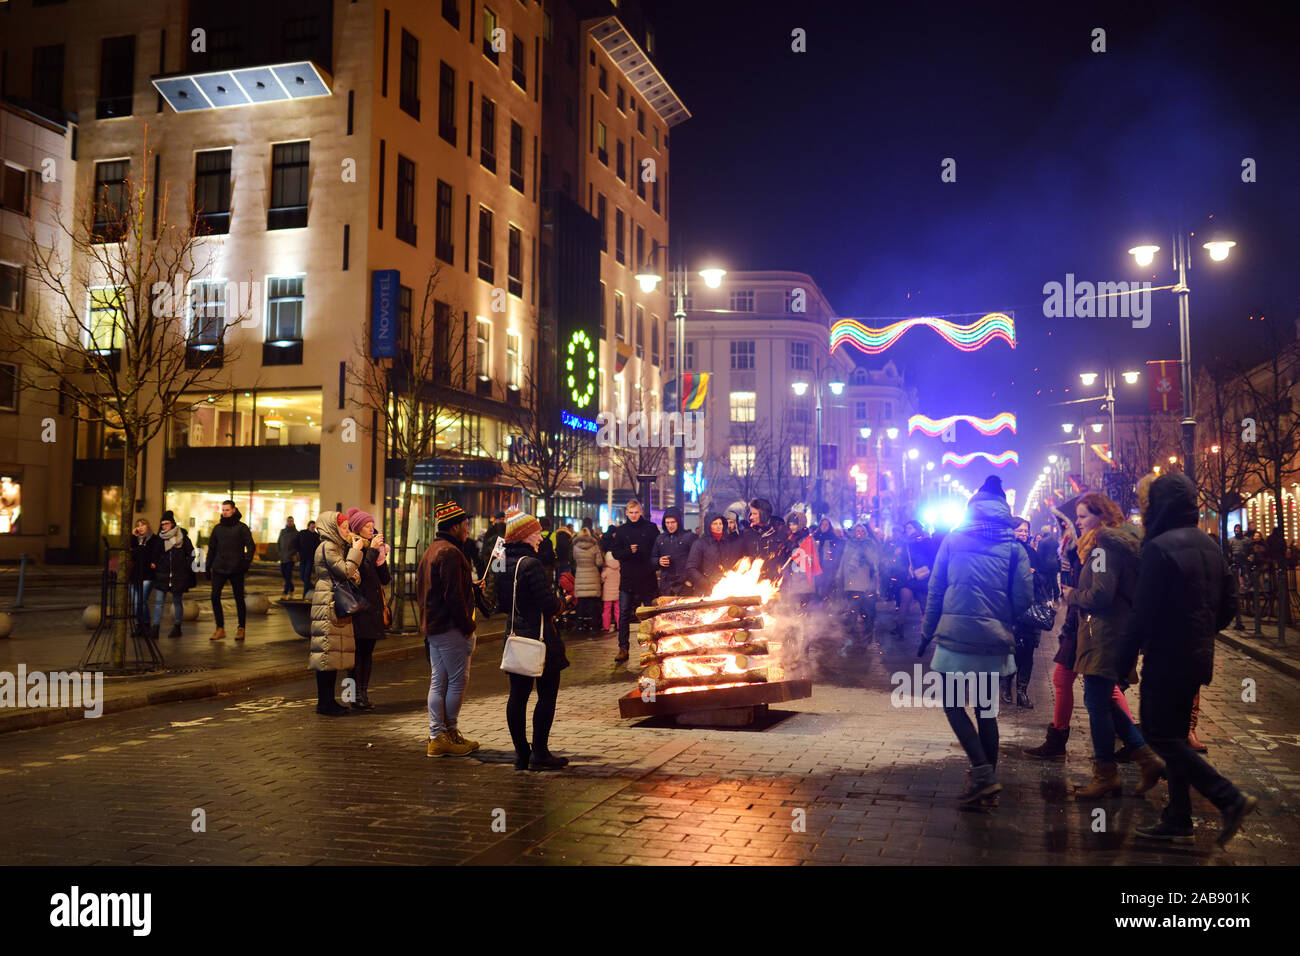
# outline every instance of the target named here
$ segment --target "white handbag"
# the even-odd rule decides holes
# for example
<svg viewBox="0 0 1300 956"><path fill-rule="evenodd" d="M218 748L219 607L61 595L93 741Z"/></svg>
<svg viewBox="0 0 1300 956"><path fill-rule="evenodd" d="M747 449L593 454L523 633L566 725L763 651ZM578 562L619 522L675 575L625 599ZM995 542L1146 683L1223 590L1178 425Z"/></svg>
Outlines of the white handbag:
<svg viewBox="0 0 1300 956"><path fill-rule="evenodd" d="M514 631L517 603L517 591L519 567L524 559L522 556L516 564L512 594L512 604L509 629L505 642L500 668L509 673L535 678L542 675L545 663L546 647L543 641L518 635ZM541 615L539 625L539 634L544 634L545 618Z"/></svg>

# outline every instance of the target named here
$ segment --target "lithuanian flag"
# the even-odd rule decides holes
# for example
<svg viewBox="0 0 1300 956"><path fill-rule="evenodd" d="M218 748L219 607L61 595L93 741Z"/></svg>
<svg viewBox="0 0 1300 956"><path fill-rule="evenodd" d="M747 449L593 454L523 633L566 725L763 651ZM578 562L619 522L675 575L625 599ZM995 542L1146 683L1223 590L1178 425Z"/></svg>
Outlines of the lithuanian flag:
<svg viewBox="0 0 1300 956"><path fill-rule="evenodd" d="M712 373L699 373L685 372L683 376L683 390L682 411L698 410L704 407L709 382Z"/></svg>

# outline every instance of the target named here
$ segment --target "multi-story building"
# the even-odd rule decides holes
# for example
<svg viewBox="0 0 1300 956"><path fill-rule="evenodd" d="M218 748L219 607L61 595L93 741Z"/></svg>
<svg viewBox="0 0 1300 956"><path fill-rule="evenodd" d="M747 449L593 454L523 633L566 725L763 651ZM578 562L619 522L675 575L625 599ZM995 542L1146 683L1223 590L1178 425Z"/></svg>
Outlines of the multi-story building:
<svg viewBox="0 0 1300 956"><path fill-rule="evenodd" d="M565 379L562 404L571 417L593 423L598 412L658 411L662 404L661 364L667 349L666 323L671 314L666 280L648 292L635 280L638 272L653 270L666 279L669 220L669 130L690 115L654 62L656 37L638 2L602 0L547 0L544 6L543 137L541 168L546 224L543 263L561 277L598 270L598 289L588 310L558 296L543 305L543 326L556 329L561 360L568 361L568 340L586 335L596 342L594 394L583 404L590 391L574 396ZM592 514L616 484L626 495L625 469L616 467L608 448L596 454L593 435L592 454L585 456L572 484L582 481L587 493L560 503L564 515ZM562 213L570 203L596 220L597 229L574 237L581 217ZM602 469L610 475L603 489L597 475ZM598 252L583 246L595 240ZM583 368L574 372L580 383Z"/></svg>
<svg viewBox="0 0 1300 956"><path fill-rule="evenodd" d="M916 400L892 361L875 368L859 366L845 350L830 353L830 329L837 315L812 278L804 273L780 271L728 272L715 289L692 278L688 297L682 372L712 374L705 400L706 450L699 470L704 482L703 498L719 508L757 496L768 497L779 510L800 502L814 508L819 464L826 510L842 520L872 510L887 523L904 502L907 422ZM676 375L675 348L669 347L669 372ZM817 406L821 405L821 450L817 444Z"/></svg>
<svg viewBox="0 0 1300 956"><path fill-rule="evenodd" d="M15 1L1 9L6 91L77 115L75 196L99 202L146 175L172 223L187 218L192 198L205 234L191 288L206 284L188 334L195 352L221 351L223 387L200 395L143 454L138 509L153 519L167 507L202 541L224 497L234 498L262 548L292 514L301 526L320 510L354 506L391 516L399 491L379 418L362 400L353 372L393 343L377 341L375 314L393 309L397 329L431 308L440 351L433 388L446 412L435 455L421 463L412 518L427 540L431 499L454 494L468 511L482 517L520 496L502 470L508 457L508 427L526 367L537 365L542 9L535 1L305 0L291 6L246 0ZM102 535L115 533L106 506L121 475L111 428L81 425L76 432L71 494L73 558L92 561ZM237 306L222 296L246 288L249 319L218 342L210 330Z"/></svg>
<svg viewBox="0 0 1300 956"><path fill-rule="evenodd" d="M58 210L72 204L75 169L73 138L65 118L47 116L32 103L24 107L0 102L0 304L0 345L17 315L57 308L55 297L29 274L33 251L67 261L70 251L68 236L58 225ZM65 558L71 533L67 505L71 494L72 430L55 393L30 387L43 373L14 361L0 360L0 560L14 560L24 553L39 560Z"/></svg>

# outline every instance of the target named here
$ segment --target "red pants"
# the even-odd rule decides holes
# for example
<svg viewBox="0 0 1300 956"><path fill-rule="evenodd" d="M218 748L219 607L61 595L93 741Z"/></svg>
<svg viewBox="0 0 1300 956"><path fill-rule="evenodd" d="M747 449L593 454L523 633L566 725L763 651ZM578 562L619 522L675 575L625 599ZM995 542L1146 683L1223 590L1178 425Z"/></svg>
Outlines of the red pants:
<svg viewBox="0 0 1300 956"><path fill-rule="evenodd" d="M1073 686L1078 676L1075 671L1068 669L1058 662L1053 671L1052 679L1055 695L1053 726L1059 730L1069 729L1074 701ZM1132 715L1128 704L1120 687L1116 684L1111 697L1114 702L1132 721Z"/></svg>

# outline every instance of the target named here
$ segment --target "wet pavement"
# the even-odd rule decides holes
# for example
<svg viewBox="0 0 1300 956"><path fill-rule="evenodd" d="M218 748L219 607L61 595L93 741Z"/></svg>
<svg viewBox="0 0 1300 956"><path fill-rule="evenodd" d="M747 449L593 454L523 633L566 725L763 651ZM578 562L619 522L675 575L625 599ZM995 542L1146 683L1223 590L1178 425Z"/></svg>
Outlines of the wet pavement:
<svg viewBox="0 0 1300 956"><path fill-rule="evenodd" d="M485 643L478 650L460 726L483 746L472 758L426 758L428 665L417 657L377 664L372 690L376 711L332 720L315 715L311 674L245 693L162 705L0 736L0 857L11 863L110 864L352 863L565 864L583 863L1228 865L1300 863L1300 696L1295 679L1220 644L1214 684L1203 693L1201 729L1215 766L1262 802L1227 852L1214 846L1218 814L1197 796L1195 846L1152 845L1134 837L1133 827L1153 819L1164 797L1163 783L1144 798L1131 795L1136 770L1122 767L1128 791L1123 798L1080 803L1067 790L1088 775L1086 719L1079 686L1067 762L1037 762L1019 754L1019 747L1037 745L1050 718L1052 636L1044 636L1030 688L1036 708L1003 710L999 777L1004 786L998 809L965 812L954 805L968 767L940 709L892 707L890 674L914 668L917 624L913 617L904 640L884 636L857 658L841 658L837 640L813 641L806 653L815 681L813 697L777 706L752 729L710 730L619 718L616 699L633 687L635 674L613 663L614 637L571 638L551 746L573 762L560 774L516 773L504 717L506 679L497 667L501 644ZM1254 682L1254 702L1241 700L1246 680ZM881 635L891 615L881 607Z"/></svg>

